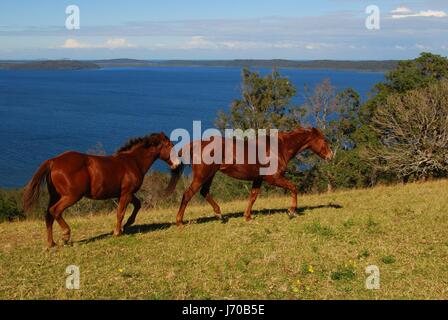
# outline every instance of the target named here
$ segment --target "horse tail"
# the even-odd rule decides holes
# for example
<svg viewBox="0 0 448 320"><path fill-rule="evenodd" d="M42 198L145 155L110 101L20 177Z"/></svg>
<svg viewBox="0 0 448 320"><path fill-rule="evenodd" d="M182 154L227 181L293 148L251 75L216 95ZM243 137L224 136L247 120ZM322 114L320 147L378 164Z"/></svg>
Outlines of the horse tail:
<svg viewBox="0 0 448 320"><path fill-rule="evenodd" d="M167 196L171 195L174 191L179 180L182 175L184 168L184 164L181 162L176 168L171 170L171 177L168 185L164 192L165 196Z"/></svg>
<svg viewBox="0 0 448 320"><path fill-rule="evenodd" d="M50 160L43 162L37 171L29 182L25 188L23 199L23 208L24 212L29 211L35 204L39 197L41 184L43 183L50 171L50 164L51 164Z"/></svg>
<svg viewBox="0 0 448 320"><path fill-rule="evenodd" d="M167 196L171 195L174 191L179 180L182 175L185 166L182 160L183 158L183 152L185 147L181 149L180 149L178 153L178 156L180 160L180 164L174 169L171 170L171 177L168 185L164 192L165 196Z"/></svg>

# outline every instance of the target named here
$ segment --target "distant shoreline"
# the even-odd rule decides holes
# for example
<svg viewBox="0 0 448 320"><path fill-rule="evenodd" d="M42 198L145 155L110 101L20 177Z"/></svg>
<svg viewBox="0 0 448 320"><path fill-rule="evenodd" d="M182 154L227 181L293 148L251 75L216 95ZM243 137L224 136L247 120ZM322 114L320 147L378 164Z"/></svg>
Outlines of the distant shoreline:
<svg viewBox="0 0 448 320"><path fill-rule="evenodd" d="M302 61L286 60L166 60L162 61L148 60L120 59L112 59L108 60L42 60L30 61L6 60L0 61L0 70L79 70L88 69L142 67L206 67L269 68L295 69L304 70L323 70L346 71L385 72L392 70L397 66L399 60L386 60L382 61L370 60L363 61L321 60Z"/></svg>

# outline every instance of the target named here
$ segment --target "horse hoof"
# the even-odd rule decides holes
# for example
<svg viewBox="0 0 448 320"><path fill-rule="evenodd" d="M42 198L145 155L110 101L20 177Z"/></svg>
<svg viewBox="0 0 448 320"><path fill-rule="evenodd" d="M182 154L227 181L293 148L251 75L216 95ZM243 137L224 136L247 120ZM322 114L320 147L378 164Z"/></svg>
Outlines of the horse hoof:
<svg viewBox="0 0 448 320"><path fill-rule="evenodd" d="M227 217L221 216L220 220L222 224L224 224L228 222L229 218Z"/></svg>
<svg viewBox="0 0 448 320"><path fill-rule="evenodd" d="M288 215L289 219L293 219L297 217L298 216L296 212L288 211Z"/></svg>
<svg viewBox="0 0 448 320"><path fill-rule="evenodd" d="M56 245L57 244L53 241L52 243L48 244L47 245L47 250L49 250L55 247Z"/></svg>
<svg viewBox="0 0 448 320"><path fill-rule="evenodd" d="M183 227L184 225L184 223L182 222L178 222L176 223L177 227Z"/></svg>
<svg viewBox="0 0 448 320"><path fill-rule="evenodd" d="M68 240L63 240L63 246L71 246L69 247L73 246L73 245L72 241Z"/></svg>
<svg viewBox="0 0 448 320"><path fill-rule="evenodd" d="M128 222L123 226L123 230L125 230L131 227L134 223L135 222Z"/></svg>

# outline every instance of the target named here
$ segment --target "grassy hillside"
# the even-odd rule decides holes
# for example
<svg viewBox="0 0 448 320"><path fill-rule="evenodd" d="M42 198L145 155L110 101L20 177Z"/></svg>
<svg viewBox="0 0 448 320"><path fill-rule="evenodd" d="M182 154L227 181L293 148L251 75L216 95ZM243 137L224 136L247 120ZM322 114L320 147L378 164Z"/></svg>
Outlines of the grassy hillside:
<svg viewBox="0 0 448 320"><path fill-rule="evenodd" d="M134 227L125 235L119 238L109 236L114 224L114 215L71 217L67 219L72 228L73 246L45 250L43 221L29 221L0 224L0 299L68 298L209 299L266 299L425 299L448 299L448 180L418 184L299 197L300 217L290 220L285 212L289 204L289 197L261 198L255 203L255 221L247 224L242 218L245 202L232 202L221 205L228 223L216 221L208 205L189 207L186 217L191 223L181 230L174 225L176 208L141 212ZM79 265L81 273L81 290L65 290L65 268L71 264ZM376 265L380 268L381 286L379 290L365 290L365 268L369 265ZM56 227L56 237L60 240L60 229Z"/></svg>

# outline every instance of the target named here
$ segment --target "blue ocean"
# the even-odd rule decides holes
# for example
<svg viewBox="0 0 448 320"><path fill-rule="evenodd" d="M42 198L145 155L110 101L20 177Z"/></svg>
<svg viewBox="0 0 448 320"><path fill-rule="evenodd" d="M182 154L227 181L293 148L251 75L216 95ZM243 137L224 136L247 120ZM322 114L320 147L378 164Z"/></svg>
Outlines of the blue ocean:
<svg viewBox="0 0 448 320"><path fill-rule="evenodd" d="M25 185L41 162L67 150L74 150L85 152L100 143L108 153L112 153L130 137L143 135L153 132L165 131L168 135L173 129L184 128L191 131L193 120L202 120L203 129L212 127L218 110L228 110L233 99L240 97L241 68L160 67L152 68L126 68L68 71L12 71L0 70L0 187L13 188ZM384 79L384 74L375 72L324 71L284 69L280 71L282 75L288 77L298 90L298 103L302 99L304 84L313 87L327 77L340 90L351 87L357 90L365 99L374 84ZM167 166L163 163L157 163L153 170L164 170ZM259 70L264 74L270 70Z"/></svg>

